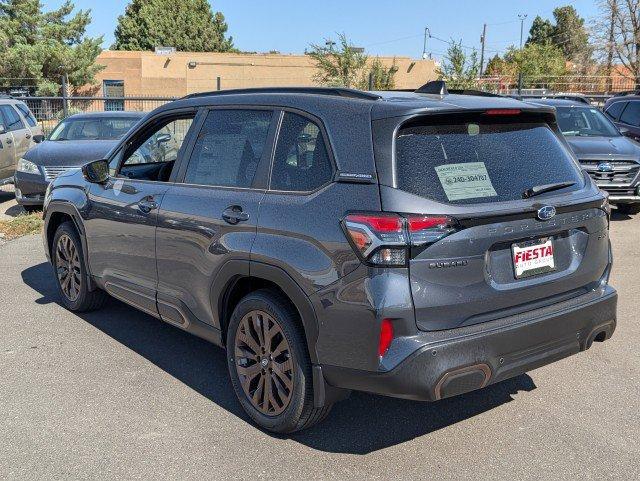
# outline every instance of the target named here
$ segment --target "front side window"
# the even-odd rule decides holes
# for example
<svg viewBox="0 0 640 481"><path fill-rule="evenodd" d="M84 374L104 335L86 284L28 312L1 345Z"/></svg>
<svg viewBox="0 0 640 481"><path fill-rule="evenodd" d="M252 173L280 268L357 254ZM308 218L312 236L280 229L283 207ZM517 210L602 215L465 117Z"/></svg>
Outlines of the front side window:
<svg viewBox="0 0 640 481"><path fill-rule="evenodd" d="M116 140L120 138L132 128L140 119L127 117L99 118L97 117L80 119L69 118L58 124L49 137L49 141L70 141L93 140Z"/></svg>
<svg viewBox="0 0 640 481"><path fill-rule="evenodd" d="M252 185L258 165L265 147L273 113L269 110L245 110L235 109L225 110L210 110L197 139L187 168L184 183L213 186L248 188Z"/></svg>
<svg viewBox="0 0 640 481"><path fill-rule="evenodd" d="M0 113L4 118L4 125L6 131L15 131L20 130L25 128L24 124L20 117L14 109L9 105L2 105L0 108Z"/></svg>
<svg viewBox="0 0 640 481"><path fill-rule="evenodd" d="M630 125L635 126L640 126L640 101L631 101L624 110L620 118L620 122Z"/></svg>
<svg viewBox="0 0 640 481"><path fill-rule="evenodd" d="M619 118L622 111L626 104L626 102L614 102L605 112L605 114L608 115L611 119L616 120Z"/></svg>
<svg viewBox="0 0 640 481"><path fill-rule="evenodd" d="M136 142L138 146L134 151L130 153L124 161L124 165L128 166L135 165L157 163L174 163L178 156L179 151L182 146L193 120L193 117L168 120L160 123L157 127Z"/></svg>
<svg viewBox="0 0 640 481"><path fill-rule="evenodd" d="M272 171L270 188L274 190L304 192L313 191L331 180L333 171L327 148L321 131L318 125L310 119L294 113L286 112L280 129Z"/></svg>

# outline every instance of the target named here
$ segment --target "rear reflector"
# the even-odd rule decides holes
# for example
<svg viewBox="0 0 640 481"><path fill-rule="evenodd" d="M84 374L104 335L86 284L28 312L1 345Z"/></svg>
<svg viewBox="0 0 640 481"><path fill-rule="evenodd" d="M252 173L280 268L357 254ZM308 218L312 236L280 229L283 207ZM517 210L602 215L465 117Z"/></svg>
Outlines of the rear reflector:
<svg viewBox="0 0 640 481"><path fill-rule="evenodd" d="M381 324L380 330L380 334L378 352L379 356L382 357L385 355L388 350L393 339L393 325L389 319L384 319Z"/></svg>

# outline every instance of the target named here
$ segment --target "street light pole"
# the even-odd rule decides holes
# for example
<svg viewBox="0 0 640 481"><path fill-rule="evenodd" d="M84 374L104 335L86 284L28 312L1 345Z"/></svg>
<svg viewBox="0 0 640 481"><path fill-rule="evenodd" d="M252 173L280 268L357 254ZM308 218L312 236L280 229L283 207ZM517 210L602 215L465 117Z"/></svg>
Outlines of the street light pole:
<svg viewBox="0 0 640 481"><path fill-rule="evenodd" d="M523 29L524 21L527 17L527 14L518 14L518 19L519 17L521 25L520 34L520 50L522 50L523 38ZM521 96L522 92L522 86L523 80L522 67L520 67L519 75L518 80L518 96Z"/></svg>

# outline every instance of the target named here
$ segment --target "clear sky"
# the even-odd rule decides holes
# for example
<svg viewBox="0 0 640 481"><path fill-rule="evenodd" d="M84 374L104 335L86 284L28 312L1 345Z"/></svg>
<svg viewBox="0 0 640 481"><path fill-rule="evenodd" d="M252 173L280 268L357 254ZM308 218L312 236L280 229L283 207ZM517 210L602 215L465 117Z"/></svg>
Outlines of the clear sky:
<svg viewBox="0 0 640 481"><path fill-rule="evenodd" d="M422 55L424 27L429 27L432 35L445 39L462 39L464 45L478 48L483 24L487 23L487 53L489 57L511 45L519 43L520 29L518 14L528 14L525 23L525 36L535 16L551 17L554 7L572 4L588 22L598 13L595 0L486 0L482 1L462 0L365 0L340 1L336 0L212 0L213 8L225 15L236 47L242 50L264 52L275 50L285 53L302 53L310 43L322 43L325 37L336 37L336 33L346 33L353 45L365 47L368 54L408 56L418 58ZM93 10L93 22L88 31L91 36L104 35L104 47L111 45L118 16L123 13L128 0L74 0L76 7ZM431 38L426 49L440 59L447 47L446 43ZM42 0L46 8L55 8L62 4L64 0Z"/></svg>

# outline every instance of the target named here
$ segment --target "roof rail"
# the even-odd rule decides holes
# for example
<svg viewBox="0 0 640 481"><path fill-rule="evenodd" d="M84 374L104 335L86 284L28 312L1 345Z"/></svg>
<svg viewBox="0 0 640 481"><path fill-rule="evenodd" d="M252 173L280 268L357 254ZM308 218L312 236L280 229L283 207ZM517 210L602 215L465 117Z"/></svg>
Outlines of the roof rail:
<svg viewBox="0 0 640 481"><path fill-rule="evenodd" d="M0 99L13 99L14 97L10 95L4 94L0 94Z"/></svg>
<svg viewBox="0 0 640 481"><path fill-rule="evenodd" d="M287 93L310 94L334 96L338 96L348 98L368 100L378 100L382 98L381 96L370 92L346 88L332 87L260 87L258 88L234 89L195 93L184 96L180 99L187 99L211 96L233 95L242 94L270 93L275 94Z"/></svg>
<svg viewBox="0 0 640 481"><path fill-rule="evenodd" d="M437 80L433 81L430 81L420 87L413 92L418 93L440 95L447 95L448 91L445 82L441 80Z"/></svg>

